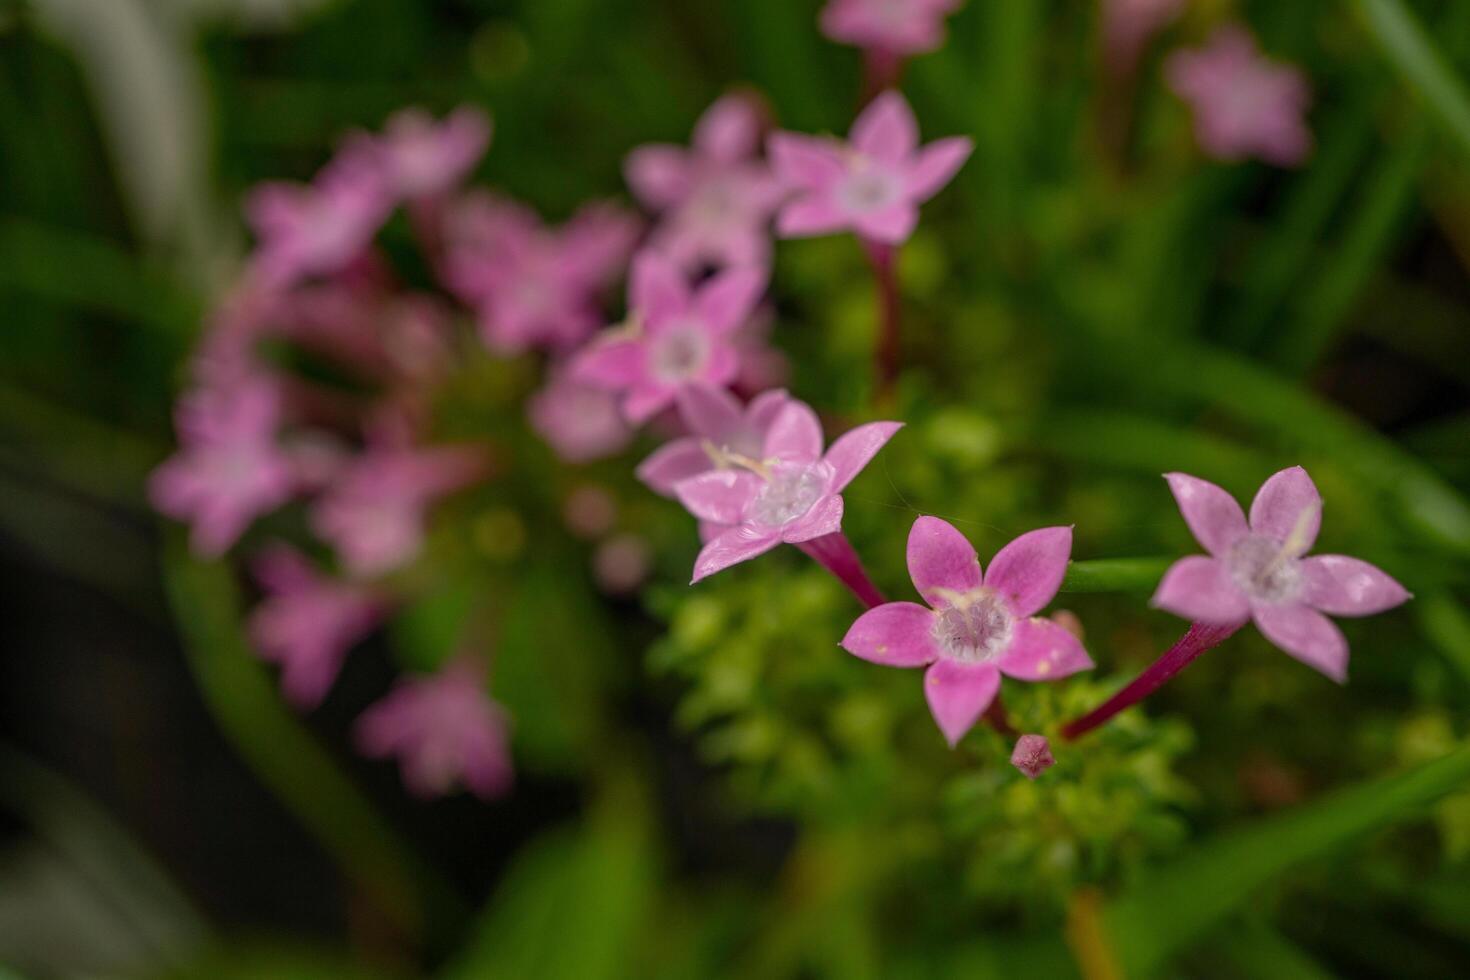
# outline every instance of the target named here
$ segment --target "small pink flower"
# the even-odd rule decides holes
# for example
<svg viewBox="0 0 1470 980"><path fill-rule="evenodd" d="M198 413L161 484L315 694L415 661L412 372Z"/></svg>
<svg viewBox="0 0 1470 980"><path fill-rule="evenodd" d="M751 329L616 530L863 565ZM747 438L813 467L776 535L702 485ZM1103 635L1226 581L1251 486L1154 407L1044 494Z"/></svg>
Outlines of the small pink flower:
<svg viewBox="0 0 1470 980"><path fill-rule="evenodd" d="M252 262L256 272L269 286L282 287L306 277L328 275L342 270L367 249L393 209L393 199L380 170L361 153L342 153L321 170L311 184L267 183L254 187L245 203L246 216L260 243Z"/></svg>
<svg viewBox="0 0 1470 980"><path fill-rule="evenodd" d="M681 481L713 469L730 466L733 457L760 458L767 433L779 414L791 400L784 390L766 391L744 407L727 391L700 385L692 385L680 391L677 400L681 419L690 434L667 443L648 457L636 470L638 478L656 492L669 498L676 497L675 487Z"/></svg>
<svg viewBox="0 0 1470 980"><path fill-rule="evenodd" d="M458 783L485 801L505 794L514 781L504 714L483 692L483 670L476 659L466 656L449 663L436 674L403 680L385 697L368 708L359 718L354 732L359 751L370 757L398 756L404 785L415 795L426 798L448 794Z"/></svg>
<svg viewBox="0 0 1470 980"><path fill-rule="evenodd" d="M1349 650L1345 637L1323 613L1339 616L1368 616L1399 605L1412 597L1398 582L1368 562L1342 555L1304 556L1315 541L1320 527L1322 500L1306 471L1298 466L1277 472L1262 485L1251 506L1249 524L1237 501L1215 484L1178 472L1165 476L1193 535L1210 555L1183 558L1168 569L1152 600L1154 605L1191 620L1210 625L1234 625L1253 619L1266 638L1285 652L1342 684L1346 679Z"/></svg>
<svg viewBox="0 0 1470 980"><path fill-rule="evenodd" d="M703 523L728 527L702 548L695 563L693 582L775 548L781 542L798 544L840 531L844 504L840 493L902 426L900 422L876 422L859 426L839 437L823 455L824 438L819 420L809 406L791 399L768 428L759 460L728 453L725 466L679 482L673 490L682 504Z"/></svg>
<svg viewBox="0 0 1470 980"><path fill-rule="evenodd" d="M324 576L303 556L290 546L278 545L262 554L254 563L255 575L267 594L250 616L249 632L262 657L280 665L283 692L289 701L305 711L319 704L335 681L347 651L374 630L383 616L383 602L368 590Z"/></svg>
<svg viewBox="0 0 1470 980"><path fill-rule="evenodd" d="M1261 55L1251 34L1241 26L1229 26L1218 29L1203 48L1179 51L1170 56L1165 67L1169 85L1194 111L1196 140L1207 155L1225 161L1237 161L1253 156L1280 166L1296 166L1310 154L1313 138L1303 119L1311 99L1306 77L1297 68L1272 61Z"/></svg>
<svg viewBox="0 0 1470 980"><path fill-rule="evenodd" d="M478 449L463 447L438 447L421 449L371 448L348 464L312 509L311 519L314 532L333 545L347 572L358 577L373 577L393 570L413 559L421 549L428 507L438 498L470 484L484 475L485 459Z"/></svg>
<svg viewBox="0 0 1470 980"><path fill-rule="evenodd" d="M569 463L584 463L614 455L626 447L634 434L620 413L617 396L607 390L574 381L564 371L554 372L550 381L529 398L527 410L531 426L543 437L560 459Z"/></svg>
<svg viewBox="0 0 1470 980"><path fill-rule="evenodd" d="M911 235L917 223L919 205L939 192L953 177L972 152L973 142L965 137L945 138L919 149L917 123L907 101L898 93L890 90L876 97L855 121L846 144L833 139L780 131L768 138L768 153L778 177L795 192L777 215L777 231L784 237L816 236L851 230L867 240L887 244L900 244Z"/></svg>
<svg viewBox="0 0 1470 980"><path fill-rule="evenodd" d="M1038 734L1025 734L1018 739L1010 759L1011 763L1029 779L1034 781L1043 772L1055 764L1055 760L1046 737Z"/></svg>
<svg viewBox="0 0 1470 980"><path fill-rule="evenodd" d="M607 331L574 358L571 377L621 394L623 415L633 424L642 424L671 404L682 389L697 384L723 388L735 378L740 361L732 337L747 320L765 288L766 274L762 270L746 267L725 270L692 289L683 273L663 255L645 251L634 259L631 276L629 321L623 328Z"/></svg>
<svg viewBox="0 0 1470 980"><path fill-rule="evenodd" d="M641 535L626 532L611 537L599 545L593 556L593 575L600 589L608 595L621 596L632 594L647 578L652 566L652 553L648 542Z"/></svg>
<svg viewBox="0 0 1470 980"><path fill-rule="evenodd" d="M1103 44L1110 63L1117 69L1128 68L1135 64L1148 41L1180 13L1186 0L1101 0Z"/></svg>
<svg viewBox="0 0 1470 980"><path fill-rule="evenodd" d="M829 39L870 50L904 56L930 52L942 46L945 40L945 18L960 8L962 0L829 0L820 15L821 30Z"/></svg>
<svg viewBox="0 0 1470 980"><path fill-rule="evenodd" d="M898 667L928 666L924 688L932 715L950 744L955 746L991 704L999 690L1002 675L1026 681L1055 680L1094 666L1080 641L1063 627L1036 614L1054 598L1068 566L1072 534L1069 527L1049 527L1023 534L1001 549L984 574L974 548L953 526L938 518L922 517L914 522L908 541L907 558L912 582L929 607L910 602L891 602L870 610L857 619L841 643L846 651L875 663Z"/></svg>
<svg viewBox="0 0 1470 980"><path fill-rule="evenodd" d="M691 273L703 267L764 266L769 262L769 220L781 198L781 189L765 164L758 159L762 121L760 106L752 97L734 93L718 100L704 113L694 131L691 149L661 143L638 147L626 158L626 180L645 207L664 214L648 245Z"/></svg>
<svg viewBox="0 0 1470 980"><path fill-rule="evenodd" d="M481 158L489 144L492 128L488 115L477 109L463 105L439 122L422 109L412 108L400 111L388 120L380 137L361 136L359 146L363 151L373 155L382 169L388 186L395 195L406 200L440 196L455 187Z"/></svg>
<svg viewBox="0 0 1470 980"><path fill-rule="evenodd" d="M192 524L191 547L198 555L218 556L232 546L255 518L286 503L296 490L292 463L276 440L282 410L277 386L257 376L225 388L202 388L180 398L176 411L176 427L181 444L179 450L153 472L149 488L151 501L159 511Z"/></svg>

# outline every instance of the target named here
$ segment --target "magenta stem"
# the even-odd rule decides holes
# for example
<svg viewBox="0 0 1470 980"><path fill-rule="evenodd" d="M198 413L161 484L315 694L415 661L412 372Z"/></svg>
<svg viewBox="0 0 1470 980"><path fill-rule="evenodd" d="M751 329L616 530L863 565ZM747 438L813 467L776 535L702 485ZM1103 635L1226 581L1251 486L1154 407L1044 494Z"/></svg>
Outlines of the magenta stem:
<svg viewBox="0 0 1470 980"><path fill-rule="evenodd" d="M892 51L876 48L865 49L863 89L860 102L865 105L878 95L889 89L897 87L901 79L904 66L904 57Z"/></svg>
<svg viewBox="0 0 1470 980"><path fill-rule="evenodd" d="M886 599L870 579L859 557L843 532L839 530L817 538L795 544L795 546L814 559L831 573L851 591L869 609L885 603Z"/></svg>
<svg viewBox="0 0 1470 980"><path fill-rule="evenodd" d="M1186 633L1137 678L1093 711L1066 724L1061 730L1062 737L1073 740L1100 726L1125 709L1143 700L1172 678L1199 656L1221 643L1244 626L1243 622L1223 625L1192 624Z"/></svg>
<svg viewBox="0 0 1470 980"><path fill-rule="evenodd" d="M878 400L884 401L891 395L900 369L901 304L897 272L897 248L893 246L864 239L863 244L873 270L878 290L879 306L878 334L874 349L874 364L875 386Z"/></svg>

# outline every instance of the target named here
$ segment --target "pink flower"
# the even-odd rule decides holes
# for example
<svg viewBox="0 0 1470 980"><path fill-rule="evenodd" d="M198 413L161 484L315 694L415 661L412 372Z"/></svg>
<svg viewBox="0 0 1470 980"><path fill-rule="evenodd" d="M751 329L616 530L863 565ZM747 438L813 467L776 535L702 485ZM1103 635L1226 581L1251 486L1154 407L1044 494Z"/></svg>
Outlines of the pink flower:
<svg viewBox="0 0 1470 980"><path fill-rule="evenodd" d="M439 196L453 188L479 161L489 144L492 128L487 115L474 107L461 106L440 122L422 109L412 108L400 111L388 120L381 137L361 136L357 145L360 151L371 154L382 169L388 187L398 198L415 199Z"/></svg>
<svg viewBox="0 0 1470 980"><path fill-rule="evenodd" d="M321 170L310 185L275 182L258 185L245 200L246 218L260 241L252 265L268 285L282 288L308 276L330 275L343 269L366 250L392 211L393 199L379 168L360 153L342 153Z"/></svg>
<svg viewBox="0 0 1470 980"><path fill-rule="evenodd" d="M516 353L535 347L563 351L581 342L602 323L598 297L624 266L641 229L637 219L615 204L595 203L583 207L560 229L547 228L535 213L521 204L484 193L468 194L450 212L442 274L447 287L478 313L481 337L490 349L503 353Z"/></svg>
<svg viewBox="0 0 1470 980"><path fill-rule="evenodd" d="M1322 501L1307 472L1299 466L1277 472L1262 485L1251 506L1249 524L1237 501L1215 484L1181 473L1165 474L1190 531L1210 555L1182 558L1167 571L1152 600L1154 605L1196 622L1212 625L1234 625L1253 619L1265 637L1285 652L1340 683L1347 678L1348 642L1324 613L1340 616L1368 616L1396 606L1412 597L1400 584L1372 564L1343 555L1304 556L1316 539L1320 525Z"/></svg>
<svg viewBox="0 0 1470 980"><path fill-rule="evenodd" d="M675 487L681 481L713 469L730 467L733 457L756 459L762 455L767 433L779 414L791 401L787 393L780 389L764 392L743 408L735 397L725 390L701 385L691 385L680 391L677 400L681 419L690 434L667 443L648 457L636 470L638 478L656 492L667 497L676 497Z"/></svg>
<svg viewBox="0 0 1470 980"><path fill-rule="evenodd" d="M480 450L464 447L437 447L421 449L371 448L350 462L312 509L312 529L334 547L346 570L356 577L370 577L388 572L412 560L419 553L424 534L427 509L435 499L468 485L483 475L486 462Z"/></svg>
<svg viewBox="0 0 1470 980"><path fill-rule="evenodd" d="M1251 34L1239 25L1219 28L1203 48L1179 51L1170 56L1165 67L1169 86L1194 110L1196 139L1205 153L1220 160L1237 161L1253 156L1283 167L1301 163L1311 151L1312 137L1303 119L1310 102L1310 91L1304 74L1294 67L1273 62L1261 55Z"/></svg>
<svg viewBox="0 0 1470 980"><path fill-rule="evenodd" d="M255 377L224 388L203 388L181 397L176 410L176 427L181 445L178 451L153 472L149 488L151 501L163 514L192 523L191 547L198 555L219 556L236 542L256 516L273 510L288 501L296 488L292 465L276 440L281 411L279 390L269 381Z"/></svg>
<svg viewBox="0 0 1470 980"><path fill-rule="evenodd" d="M859 426L838 438L824 455L821 424L810 407L794 399L786 404L768 428L759 460L726 453L725 466L679 482L674 489L679 501L701 522L729 527L703 547L694 566L693 582L770 550L782 542L798 544L840 531L843 508L842 491L902 426L899 422L876 422Z"/></svg>
<svg viewBox="0 0 1470 980"><path fill-rule="evenodd" d="M718 100L703 114L694 131L691 149L665 144L651 144L635 149L626 160L626 179L641 202L652 211L664 213L662 219L648 246L664 254L686 271L695 272L702 267L765 266L769 260L768 222L781 196L781 189L765 164L758 159L762 121L759 104L751 97L734 93Z"/></svg>
<svg viewBox="0 0 1470 980"><path fill-rule="evenodd" d="M829 0L820 15L821 30L830 39L866 49L897 55L912 55L937 50L945 41L944 19L961 6L961 0Z"/></svg>
<svg viewBox="0 0 1470 980"><path fill-rule="evenodd" d="M632 594L647 578L652 567L652 553L648 542L640 535L628 531L611 537L599 545L593 556L593 575L600 589L608 595L621 596Z"/></svg>
<svg viewBox="0 0 1470 980"><path fill-rule="evenodd" d="M1104 48L1111 63L1118 69L1130 67L1136 62L1150 38L1177 16L1184 6L1185 0L1102 0L1102 27Z"/></svg>
<svg viewBox="0 0 1470 980"><path fill-rule="evenodd" d="M371 757L398 756L404 785L414 794L426 798L448 794L457 783L486 801L506 793L514 781L504 714L483 692L482 667L473 657L464 656L448 664L436 674L400 681L388 695L370 707L359 717L354 734L360 752Z"/></svg>
<svg viewBox="0 0 1470 980"><path fill-rule="evenodd" d="M1048 740L1045 736L1037 734L1025 734L1018 739L1010 759L1011 763L1029 779L1034 781L1043 772L1055 764L1055 759L1050 750Z"/></svg>
<svg viewBox="0 0 1470 980"><path fill-rule="evenodd" d="M531 426L543 437L560 459L569 463L585 463L613 455L625 448L632 439L633 432L621 416L616 395L603 389L571 380L565 371L553 372L552 380L529 398L527 410Z"/></svg>
<svg viewBox="0 0 1470 980"><path fill-rule="evenodd" d="M735 378L740 360L732 338L754 309L766 284L766 272L748 267L725 270L693 289L678 268L665 257L645 250L634 259L631 276L629 321L625 327L605 332L572 361L572 378L622 394L622 413L632 424L642 424L672 403L681 389L697 384L724 387Z"/></svg>
<svg viewBox="0 0 1470 980"><path fill-rule="evenodd" d="M891 602L870 610L855 622L841 643L848 652L875 663L898 667L928 666L924 687L932 715L952 747L977 722L998 693L1002 675L1028 681L1055 680L1094 666L1080 641L1068 630L1036 614L1054 598L1068 566L1072 534L1069 527L1051 527L1025 533L1002 548L984 574L974 548L953 526L935 517L922 517L914 522L908 541L907 558L911 580L929 607L910 602Z"/></svg>
<svg viewBox="0 0 1470 980"><path fill-rule="evenodd" d="M795 192L777 215L777 231L784 237L815 236L851 230L867 240L888 244L900 244L911 235L918 221L918 206L945 187L974 149L971 139L960 137L944 138L919 149L917 123L905 98L894 90L879 94L854 122L847 145L833 139L786 132L773 132L768 141L768 152L777 176Z"/></svg>
<svg viewBox="0 0 1470 980"><path fill-rule="evenodd" d="M335 580L319 573L307 559L290 546L278 545L262 554L254 564L255 576L268 594L250 616L249 631L263 658L281 665L284 696L299 708L308 710L321 702L337 676L346 652L375 629L383 615L383 602L366 589Z"/></svg>

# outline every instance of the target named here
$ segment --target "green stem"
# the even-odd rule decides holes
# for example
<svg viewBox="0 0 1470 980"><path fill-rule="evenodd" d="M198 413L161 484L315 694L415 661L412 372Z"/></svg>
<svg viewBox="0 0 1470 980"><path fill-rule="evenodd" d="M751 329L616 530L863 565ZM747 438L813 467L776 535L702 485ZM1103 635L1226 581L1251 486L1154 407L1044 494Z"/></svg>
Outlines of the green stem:
<svg viewBox="0 0 1470 980"><path fill-rule="evenodd" d="M1060 590L1064 593L1135 592L1153 591L1163 574L1175 559L1159 557L1121 559L1100 559L1070 562Z"/></svg>
<svg viewBox="0 0 1470 980"><path fill-rule="evenodd" d="M1357 0L1357 6L1372 36L1391 64L1411 87L1422 97L1447 132L1464 152L1470 152L1470 92L1415 18L1399 0Z"/></svg>

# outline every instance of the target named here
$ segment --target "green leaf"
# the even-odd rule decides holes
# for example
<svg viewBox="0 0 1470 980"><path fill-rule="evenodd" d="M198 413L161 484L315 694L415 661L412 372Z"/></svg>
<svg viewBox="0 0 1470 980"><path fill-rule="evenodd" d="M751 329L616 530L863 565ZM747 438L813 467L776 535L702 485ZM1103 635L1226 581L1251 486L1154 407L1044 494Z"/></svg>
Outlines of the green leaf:
<svg viewBox="0 0 1470 980"><path fill-rule="evenodd" d="M1437 49L1422 27L1400 0L1357 0L1357 7L1371 34L1391 64L1411 87L1422 97L1444 129L1459 146L1462 152L1470 153L1470 95L1463 81Z"/></svg>

